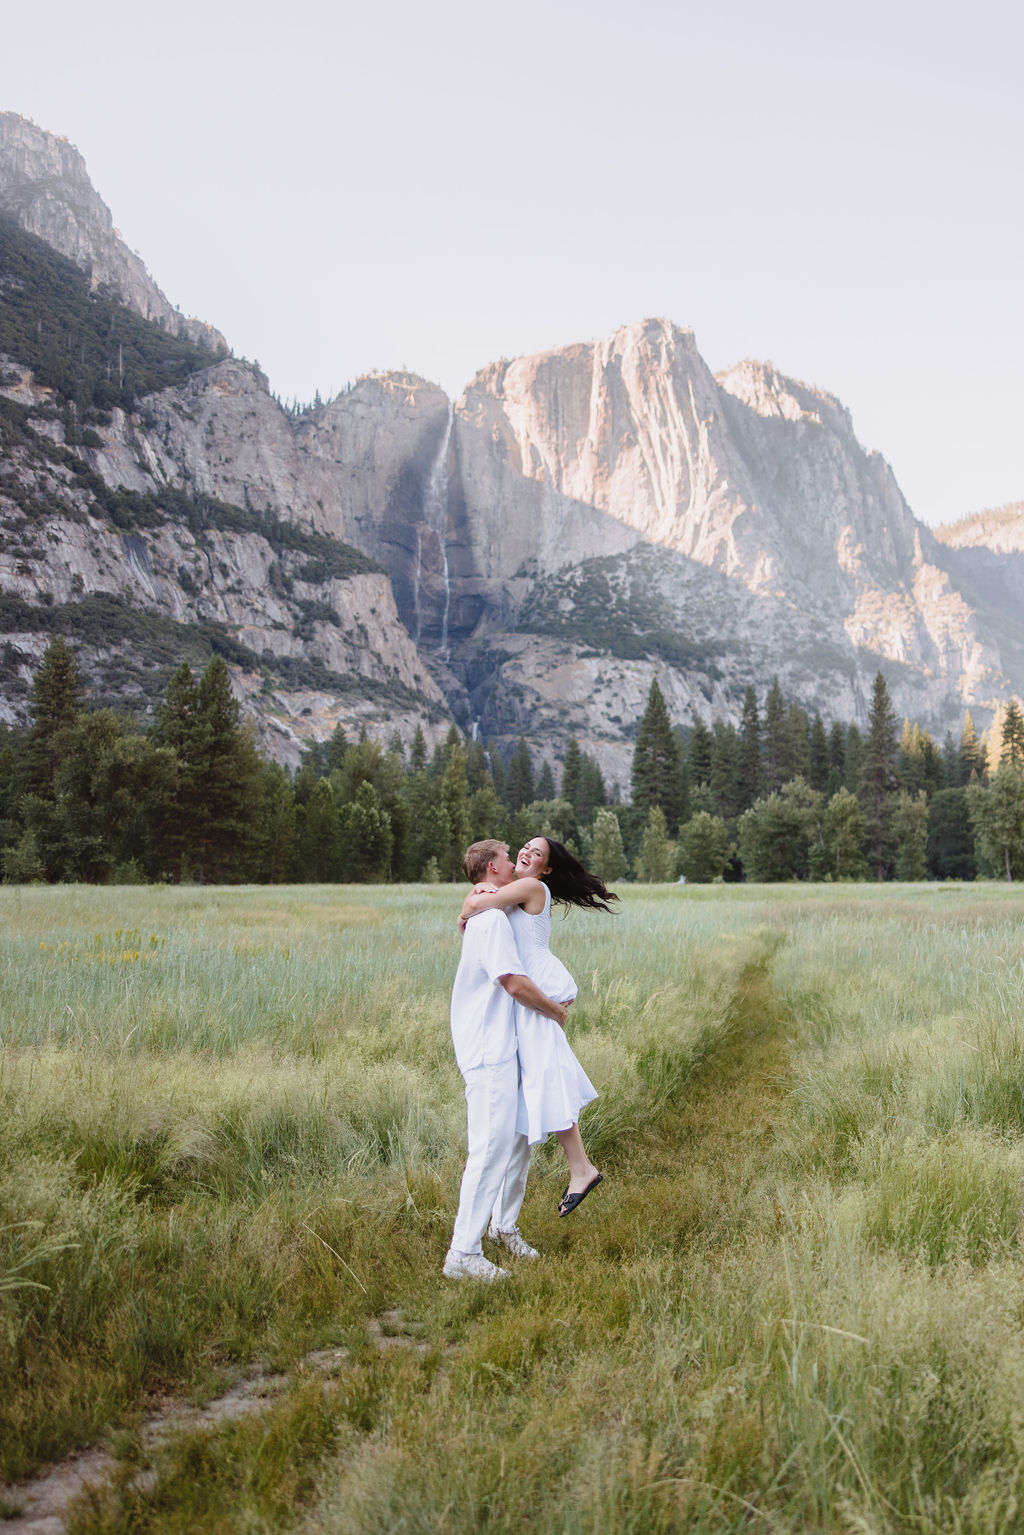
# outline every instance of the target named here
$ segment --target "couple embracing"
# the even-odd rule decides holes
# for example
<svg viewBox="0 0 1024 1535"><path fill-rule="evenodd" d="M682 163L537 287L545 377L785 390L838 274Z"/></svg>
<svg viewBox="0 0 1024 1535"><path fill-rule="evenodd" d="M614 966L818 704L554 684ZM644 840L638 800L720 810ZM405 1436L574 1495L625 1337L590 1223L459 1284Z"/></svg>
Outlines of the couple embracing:
<svg viewBox="0 0 1024 1535"><path fill-rule="evenodd" d="M531 1149L554 1132L568 1158L569 1182L558 1205L559 1216L569 1216L602 1178L585 1151L578 1124L580 1110L597 1096L563 1033L568 1010L578 991L574 980L549 949L551 902L608 912L615 896L556 840L536 836L522 848L513 866L506 844L491 839L472 844L462 861L465 874L475 887L458 919L464 942L452 993L451 1028L457 1063L466 1083L468 1152L452 1241L443 1269L446 1277L494 1280L508 1273L483 1256L481 1240L486 1228L491 1241L517 1257L535 1258L540 1255L520 1235L517 1223L525 1192Z"/></svg>

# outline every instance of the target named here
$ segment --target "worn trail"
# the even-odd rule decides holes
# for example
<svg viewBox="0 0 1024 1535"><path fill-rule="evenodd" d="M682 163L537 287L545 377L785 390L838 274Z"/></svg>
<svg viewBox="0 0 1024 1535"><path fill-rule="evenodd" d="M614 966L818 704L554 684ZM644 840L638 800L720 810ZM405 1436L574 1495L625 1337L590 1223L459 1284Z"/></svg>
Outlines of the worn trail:
<svg viewBox="0 0 1024 1535"><path fill-rule="evenodd" d="M269 1409L289 1385L297 1372L323 1375L325 1389L330 1389L332 1376L348 1361L349 1353L341 1347L309 1352L298 1364L292 1374L257 1371L239 1380L228 1392L198 1407L173 1398L161 1399L143 1422L139 1437L141 1449L148 1453L156 1451L176 1433L213 1428ZM48 1468L30 1480L13 1487L0 1487L0 1505L4 1531L14 1535L63 1535L72 1504L91 1486L98 1486L108 1479L120 1462L106 1445L95 1445ZM383 1353L396 1348L424 1349L425 1345L396 1310L368 1323L369 1336ZM140 1488L155 1479L152 1472L140 1471L133 1484Z"/></svg>

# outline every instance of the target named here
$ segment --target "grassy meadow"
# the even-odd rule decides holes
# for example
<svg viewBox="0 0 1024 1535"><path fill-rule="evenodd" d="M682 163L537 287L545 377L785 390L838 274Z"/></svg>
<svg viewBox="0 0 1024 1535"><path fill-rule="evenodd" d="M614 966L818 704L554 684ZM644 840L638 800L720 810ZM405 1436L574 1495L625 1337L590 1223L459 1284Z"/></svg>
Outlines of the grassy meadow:
<svg viewBox="0 0 1024 1535"><path fill-rule="evenodd" d="M583 1115L584 1138L606 1181L569 1221L556 1218L565 1162L554 1140L536 1155L520 1227L545 1256L493 1288L441 1279L464 1157L464 1102L448 1036L447 1003L457 957L456 887L140 888L0 887L0 1516L18 1511L18 1483L41 1465L102 1439L117 1453L118 1473L72 1509L71 1533L294 1530L309 1535L536 1530L581 1535L658 1531L1007 1532L1024 1529L1024 904L1011 886L623 887L619 914L555 917L553 943L582 985L569 1036L602 1096ZM206 1401L255 1364L289 1373L289 1387L253 1418L180 1432L147 1449L139 1427L163 1395ZM330 1344L342 1350L328 1383L303 1360Z"/></svg>

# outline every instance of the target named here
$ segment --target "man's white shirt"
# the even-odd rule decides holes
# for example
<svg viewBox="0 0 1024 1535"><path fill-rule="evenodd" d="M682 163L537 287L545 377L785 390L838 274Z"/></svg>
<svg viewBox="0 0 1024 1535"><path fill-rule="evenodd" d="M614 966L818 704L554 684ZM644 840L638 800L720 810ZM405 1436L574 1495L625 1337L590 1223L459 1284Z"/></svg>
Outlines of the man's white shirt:
<svg viewBox="0 0 1024 1535"><path fill-rule="evenodd" d="M454 982L451 1003L451 1031L457 1064L463 1074L481 1067L501 1064L517 1054L514 1002L500 983L503 976L526 974L517 951L511 926L503 910L487 910L469 918L463 940L462 954Z"/></svg>

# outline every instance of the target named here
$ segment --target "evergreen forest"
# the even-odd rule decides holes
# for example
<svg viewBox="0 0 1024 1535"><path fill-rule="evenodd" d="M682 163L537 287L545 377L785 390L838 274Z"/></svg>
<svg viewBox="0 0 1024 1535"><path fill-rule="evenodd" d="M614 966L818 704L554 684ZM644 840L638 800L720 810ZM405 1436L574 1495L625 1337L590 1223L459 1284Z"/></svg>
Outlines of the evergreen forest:
<svg viewBox="0 0 1024 1535"><path fill-rule="evenodd" d="M524 736L507 755L452 728L431 752L420 729L412 740L347 739L340 726L327 742L311 744L296 774L261 755L232 695L227 663L215 654L199 675L184 661L173 674L148 731L113 709L92 706L71 645L59 634L51 642L33 680L30 726L0 736L0 865L5 882L175 883L414 882L459 881L463 849L475 839L498 835L515 849L532 835L548 834L567 844L607 881L970 880L980 876L1012 880L1024 874L1024 714L1014 698L986 744L966 714L958 741L949 734L940 746L918 725L897 720L882 673L877 674L867 728L811 717L772 682L760 707L753 687L746 690L740 723L694 719L687 730L672 725L656 679L638 724L629 804L608 791L598 761L571 739L557 779L550 761L536 761Z"/></svg>

